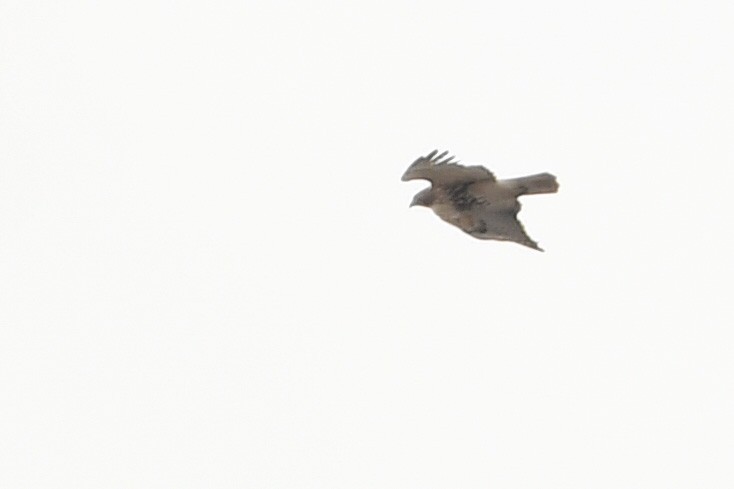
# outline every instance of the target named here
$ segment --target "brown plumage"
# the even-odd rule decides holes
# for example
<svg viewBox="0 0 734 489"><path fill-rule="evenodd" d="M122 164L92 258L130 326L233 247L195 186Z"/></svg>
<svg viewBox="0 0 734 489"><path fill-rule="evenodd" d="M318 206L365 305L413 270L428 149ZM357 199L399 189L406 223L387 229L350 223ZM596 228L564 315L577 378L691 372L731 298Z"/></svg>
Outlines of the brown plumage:
<svg viewBox="0 0 734 489"><path fill-rule="evenodd" d="M546 173L511 179L497 180L491 172L482 166L465 166L453 161L453 157L446 158L447 152L439 153L436 149L426 156L418 158L406 171L402 177L403 181L418 179L425 179L431 182L431 186L415 195L411 206L417 205L429 207L442 219L478 239L486 239L512 241L537 250L544 251L526 233L517 216L521 206L517 199L520 195L554 193L558 191L558 183L553 175Z"/></svg>

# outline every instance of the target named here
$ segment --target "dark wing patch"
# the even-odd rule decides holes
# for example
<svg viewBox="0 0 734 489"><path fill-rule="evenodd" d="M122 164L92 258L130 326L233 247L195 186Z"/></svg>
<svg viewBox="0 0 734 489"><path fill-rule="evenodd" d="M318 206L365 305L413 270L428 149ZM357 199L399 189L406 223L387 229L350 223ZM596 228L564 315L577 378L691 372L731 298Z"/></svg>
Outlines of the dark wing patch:
<svg viewBox="0 0 734 489"><path fill-rule="evenodd" d="M430 180L433 185L455 185L460 183L475 182L481 180L497 181L494 176L489 170L481 166L468 166L460 165L458 161L453 161L453 156L447 157L448 152L438 153L437 149L427 155L419 158L408 168L402 177L403 181L418 179Z"/></svg>
<svg viewBox="0 0 734 489"><path fill-rule="evenodd" d="M476 205L482 203L479 198L469 191L469 187L473 184L469 183L464 183L455 185L446 189L447 196L458 211L467 211Z"/></svg>

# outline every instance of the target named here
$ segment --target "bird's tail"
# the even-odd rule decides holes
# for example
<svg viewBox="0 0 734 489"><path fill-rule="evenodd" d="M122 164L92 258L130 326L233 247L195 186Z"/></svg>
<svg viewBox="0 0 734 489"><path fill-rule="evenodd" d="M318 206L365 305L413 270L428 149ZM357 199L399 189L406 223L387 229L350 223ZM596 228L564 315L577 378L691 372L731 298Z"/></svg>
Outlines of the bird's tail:
<svg viewBox="0 0 734 489"><path fill-rule="evenodd" d="M502 183L517 188L521 191L521 195L534 194L554 193L558 191L559 186L554 175L547 173L538 174L512 179L503 180Z"/></svg>

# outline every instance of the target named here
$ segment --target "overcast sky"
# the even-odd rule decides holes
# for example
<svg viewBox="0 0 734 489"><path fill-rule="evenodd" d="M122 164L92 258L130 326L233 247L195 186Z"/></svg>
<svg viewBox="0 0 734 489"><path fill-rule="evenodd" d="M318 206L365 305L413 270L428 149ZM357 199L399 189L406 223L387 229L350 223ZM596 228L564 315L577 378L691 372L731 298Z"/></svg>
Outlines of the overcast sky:
<svg viewBox="0 0 734 489"><path fill-rule="evenodd" d="M732 297L734 142L734 8L730 2L439 1L65 1L1 0L0 10L0 486L9 488L498 489L734 488L734 305ZM545 254L510 243L474 240L423 208L407 208L424 183L399 181L411 161L436 147L506 178L545 171L558 175L560 193L525 197L520 217Z"/></svg>

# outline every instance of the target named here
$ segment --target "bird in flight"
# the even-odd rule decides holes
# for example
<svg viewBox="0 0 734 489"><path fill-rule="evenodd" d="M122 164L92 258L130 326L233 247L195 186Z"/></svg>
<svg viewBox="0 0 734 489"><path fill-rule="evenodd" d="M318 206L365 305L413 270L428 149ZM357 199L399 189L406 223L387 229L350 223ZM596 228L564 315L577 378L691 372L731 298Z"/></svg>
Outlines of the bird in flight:
<svg viewBox="0 0 734 489"><path fill-rule="evenodd" d="M511 179L497 180L491 172L482 166L465 166L447 156L448 152L439 153L436 149L427 155L419 158L406 170L402 177L403 181L422 179L430 181L431 186L416 194L410 206L423 206L431 208L440 218L478 239L512 241L539 251L544 251L526 233L517 216L522 206L517 199L521 195L556 193L559 187L555 176L545 173Z"/></svg>

